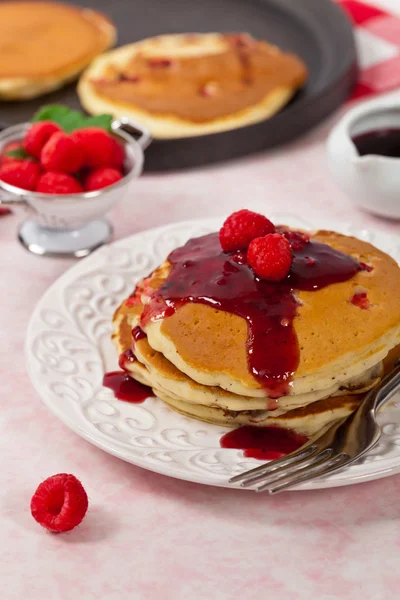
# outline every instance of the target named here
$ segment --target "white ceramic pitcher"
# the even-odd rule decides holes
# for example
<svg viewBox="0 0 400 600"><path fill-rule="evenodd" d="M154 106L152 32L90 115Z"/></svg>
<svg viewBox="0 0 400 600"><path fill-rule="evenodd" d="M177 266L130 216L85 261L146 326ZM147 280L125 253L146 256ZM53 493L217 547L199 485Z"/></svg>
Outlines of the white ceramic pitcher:
<svg viewBox="0 0 400 600"><path fill-rule="evenodd" d="M400 129L400 100L386 99L379 99L366 102L350 110L333 129L328 138L327 147L329 162L332 173L338 184L354 203L375 214L386 217L400 219L400 158L369 154L361 156L352 140L353 137L370 131L393 128Z"/></svg>

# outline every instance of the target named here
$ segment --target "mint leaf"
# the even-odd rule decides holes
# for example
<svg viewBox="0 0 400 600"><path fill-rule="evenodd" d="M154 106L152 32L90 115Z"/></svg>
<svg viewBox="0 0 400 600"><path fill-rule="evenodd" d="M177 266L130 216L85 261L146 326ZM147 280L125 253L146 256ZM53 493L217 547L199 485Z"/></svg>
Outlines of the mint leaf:
<svg viewBox="0 0 400 600"><path fill-rule="evenodd" d="M49 120L53 121L59 124L63 117L68 114L71 110L67 107L62 105L48 105L43 107L36 112L31 120L33 123L38 121Z"/></svg>
<svg viewBox="0 0 400 600"><path fill-rule="evenodd" d="M62 121L57 123L68 133L70 133L75 130L84 127L85 118L83 114L77 111L70 110L68 114L64 115L61 120Z"/></svg>
<svg viewBox="0 0 400 600"><path fill-rule="evenodd" d="M92 117L85 118L85 127L99 127L104 129L110 132L112 131L111 125L113 120L113 116L109 114L103 114Z"/></svg>
<svg viewBox="0 0 400 600"><path fill-rule="evenodd" d="M8 156L19 159L31 159L30 154L29 156L21 145L20 147L13 150L11 150L5 153Z"/></svg>
<svg viewBox="0 0 400 600"><path fill-rule="evenodd" d="M48 105L37 111L33 117L31 122L36 122L46 120L52 121L58 124L65 132L70 133L75 130L90 126L103 128L107 131L111 132L112 115L106 114L90 117L86 117L83 113L71 109L62 105Z"/></svg>

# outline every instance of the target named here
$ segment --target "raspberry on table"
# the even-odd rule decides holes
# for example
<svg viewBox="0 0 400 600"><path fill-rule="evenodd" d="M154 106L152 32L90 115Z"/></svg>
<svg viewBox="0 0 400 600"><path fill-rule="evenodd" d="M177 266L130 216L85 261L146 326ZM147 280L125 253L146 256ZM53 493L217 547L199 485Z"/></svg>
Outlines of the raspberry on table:
<svg viewBox="0 0 400 600"><path fill-rule="evenodd" d="M40 156L40 161L44 169L50 171L54 171L66 173L75 173L83 166L84 160L84 154L78 142L71 136L63 132L57 132L52 135L42 149Z"/></svg>
<svg viewBox="0 0 400 600"><path fill-rule="evenodd" d="M38 164L30 160L24 160L20 161L13 161L0 166L0 179L9 184L22 189L31 191L35 191L40 172L40 168Z"/></svg>
<svg viewBox="0 0 400 600"><path fill-rule="evenodd" d="M85 191L92 191L104 188L110 186L123 178L121 172L114 168L100 168L89 173L85 180L84 185Z"/></svg>
<svg viewBox="0 0 400 600"><path fill-rule="evenodd" d="M263 215L244 209L232 214L226 219L219 233L219 237L222 248L225 252L237 250L247 249L251 241L256 238L275 232L275 228L271 221Z"/></svg>
<svg viewBox="0 0 400 600"><path fill-rule="evenodd" d="M71 136L80 146L84 155L84 165L94 169L102 167L113 167L118 169L122 169L124 158L124 152L121 145L117 141L117 140L103 129L96 127L86 127L73 132Z"/></svg>
<svg viewBox="0 0 400 600"><path fill-rule="evenodd" d="M81 523L88 509L88 497L81 483L74 475L62 473L50 477L40 484L32 497L30 506L32 515L37 522L45 528L52 532L57 533L69 531Z"/></svg>
<svg viewBox="0 0 400 600"><path fill-rule="evenodd" d="M23 147L28 154L40 160L41 150L53 134L61 131L61 128L55 123L51 121L41 121L31 125L25 136L23 143Z"/></svg>
<svg viewBox="0 0 400 600"><path fill-rule="evenodd" d="M63 195L61 194L69 194L82 193L83 189L79 182L72 176L65 173L56 172L52 171L48 171L40 176L37 184L36 191L42 193Z"/></svg>
<svg viewBox="0 0 400 600"><path fill-rule="evenodd" d="M292 263L292 254L289 241L281 234L274 233L252 240L249 246L247 255L248 263L259 277L266 280L275 282L283 280L288 274Z"/></svg>

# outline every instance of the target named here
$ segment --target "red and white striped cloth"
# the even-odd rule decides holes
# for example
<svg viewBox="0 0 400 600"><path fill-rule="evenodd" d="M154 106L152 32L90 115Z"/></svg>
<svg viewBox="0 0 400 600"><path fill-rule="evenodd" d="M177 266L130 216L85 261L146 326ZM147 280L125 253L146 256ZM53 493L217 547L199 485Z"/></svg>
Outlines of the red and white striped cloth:
<svg viewBox="0 0 400 600"><path fill-rule="evenodd" d="M400 0L379 0L375 5L357 0L336 0L349 17L353 24L357 46L360 71L359 81L350 99L357 99L385 92L400 87ZM395 15L387 11L384 7L397 7L397 2L399 13Z"/></svg>

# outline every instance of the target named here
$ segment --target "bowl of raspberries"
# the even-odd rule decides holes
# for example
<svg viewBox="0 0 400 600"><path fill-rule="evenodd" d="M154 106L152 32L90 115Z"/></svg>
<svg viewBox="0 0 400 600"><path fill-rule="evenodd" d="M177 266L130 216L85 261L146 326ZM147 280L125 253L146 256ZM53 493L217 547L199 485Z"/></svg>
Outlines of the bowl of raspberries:
<svg viewBox="0 0 400 600"><path fill-rule="evenodd" d="M86 117L81 113L59 105L54 105L42 108L30 122L12 126L2 131L0 135L0 205L23 206L31 217L21 225L18 238L28 249L39 254L54 254L84 256L109 238L111 233L111 226L104 217L106 212L127 193L134 193L134 189L128 184L142 173L144 158L144 151L151 139L148 133L139 126L123 119L114 122L111 115L101 115L94 117Z"/></svg>

